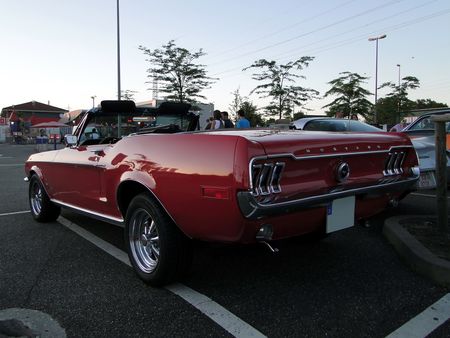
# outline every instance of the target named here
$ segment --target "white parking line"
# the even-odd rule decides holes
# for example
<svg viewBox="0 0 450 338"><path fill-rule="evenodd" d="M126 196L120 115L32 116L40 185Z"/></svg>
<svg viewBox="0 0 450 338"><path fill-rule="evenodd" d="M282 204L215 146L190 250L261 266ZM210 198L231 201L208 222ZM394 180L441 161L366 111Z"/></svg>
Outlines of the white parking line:
<svg viewBox="0 0 450 338"><path fill-rule="evenodd" d="M22 211L14 212L4 213L0 214L0 218L2 216L8 216L12 215L21 214L29 213L30 211L28 210L26 211Z"/></svg>
<svg viewBox="0 0 450 338"><path fill-rule="evenodd" d="M407 337L410 338L420 338L428 336L432 332L441 325L445 323L450 317L450 294L448 294L429 307L424 311L406 323L401 327L386 337L387 338Z"/></svg>
<svg viewBox="0 0 450 338"><path fill-rule="evenodd" d="M206 296L197 292L182 284L176 284L168 285L166 289L178 296L182 298L235 337L267 337L223 307ZM121 250L66 219L60 215L58 222L114 257L127 265L131 267L127 254Z"/></svg>
<svg viewBox="0 0 450 338"><path fill-rule="evenodd" d="M436 195L431 194L415 193L411 193L411 195L419 196L424 197L436 198ZM450 199L450 197L447 197L447 199Z"/></svg>

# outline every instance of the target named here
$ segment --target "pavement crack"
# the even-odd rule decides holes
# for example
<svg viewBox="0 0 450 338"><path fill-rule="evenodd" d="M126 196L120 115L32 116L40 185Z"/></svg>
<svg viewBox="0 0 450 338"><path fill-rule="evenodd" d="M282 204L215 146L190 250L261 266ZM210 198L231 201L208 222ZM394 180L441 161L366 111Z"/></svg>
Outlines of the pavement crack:
<svg viewBox="0 0 450 338"><path fill-rule="evenodd" d="M54 241L55 245L54 246L49 252L47 256L47 257L42 265L42 267L37 274L33 283L27 294L27 296L24 302L24 305L28 306L30 302L32 294L34 290L38 284L44 271L46 268L48 263L51 259L58 248L61 242L61 235L58 235L58 238Z"/></svg>

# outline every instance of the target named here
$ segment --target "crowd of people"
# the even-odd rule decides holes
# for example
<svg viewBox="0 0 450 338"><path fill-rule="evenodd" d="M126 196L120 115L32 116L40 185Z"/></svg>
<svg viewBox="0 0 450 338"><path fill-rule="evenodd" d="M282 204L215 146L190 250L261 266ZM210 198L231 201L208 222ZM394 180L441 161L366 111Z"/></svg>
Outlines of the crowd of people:
<svg viewBox="0 0 450 338"><path fill-rule="evenodd" d="M211 117L206 121L207 123L205 129L210 129L233 128L250 128L250 124L249 120L245 118L245 114L243 110L239 110L237 113L238 118L235 125L229 118L228 112L224 111L215 110L212 117Z"/></svg>

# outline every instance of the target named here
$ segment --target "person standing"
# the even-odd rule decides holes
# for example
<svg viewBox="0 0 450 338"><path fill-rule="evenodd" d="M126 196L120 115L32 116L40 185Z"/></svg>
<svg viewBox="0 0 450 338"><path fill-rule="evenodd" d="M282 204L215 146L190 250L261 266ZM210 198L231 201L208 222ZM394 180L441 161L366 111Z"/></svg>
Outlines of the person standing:
<svg viewBox="0 0 450 338"><path fill-rule="evenodd" d="M241 109L242 110L238 110L237 115L238 113L238 120L236 124L236 128L250 128L250 122L245 118L245 114L243 110Z"/></svg>
<svg viewBox="0 0 450 338"><path fill-rule="evenodd" d="M222 120L224 124L224 128L234 128L234 126L233 122L229 119L228 112L224 111L222 113L221 111L222 119Z"/></svg>
<svg viewBox="0 0 450 338"><path fill-rule="evenodd" d="M219 129L224 128L224 124L222 120L221 119L222 116L220 111L219 110L215 110L213 114L213 120L211 125L211 129Z"/></svg>

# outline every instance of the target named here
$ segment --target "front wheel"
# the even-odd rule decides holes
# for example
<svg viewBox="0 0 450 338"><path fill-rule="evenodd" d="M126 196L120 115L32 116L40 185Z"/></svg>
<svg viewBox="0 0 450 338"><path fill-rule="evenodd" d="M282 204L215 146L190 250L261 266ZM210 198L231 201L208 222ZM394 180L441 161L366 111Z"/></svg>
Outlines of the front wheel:
<svg viewBox="0 0 450 338"><path fill-rule="evenodd" d="M126 214L125 239L129 258L131 263L139 277L147 283L153 286L161 286L172 282L183 276L189 267L192 254L191 246L187 238L181 232L167 215L153 200L148 194L140 194L132 200Z"/></svg>
<svg viewBox="0 0 450 338"><path fill-rule="evenodd" d="M41 182L37 176L33 175L30 180L29 187L29 202L31 213L34 219L39 222L48 222L55 221L58 217L60 213L60 207L51 202Z"/></svg>

